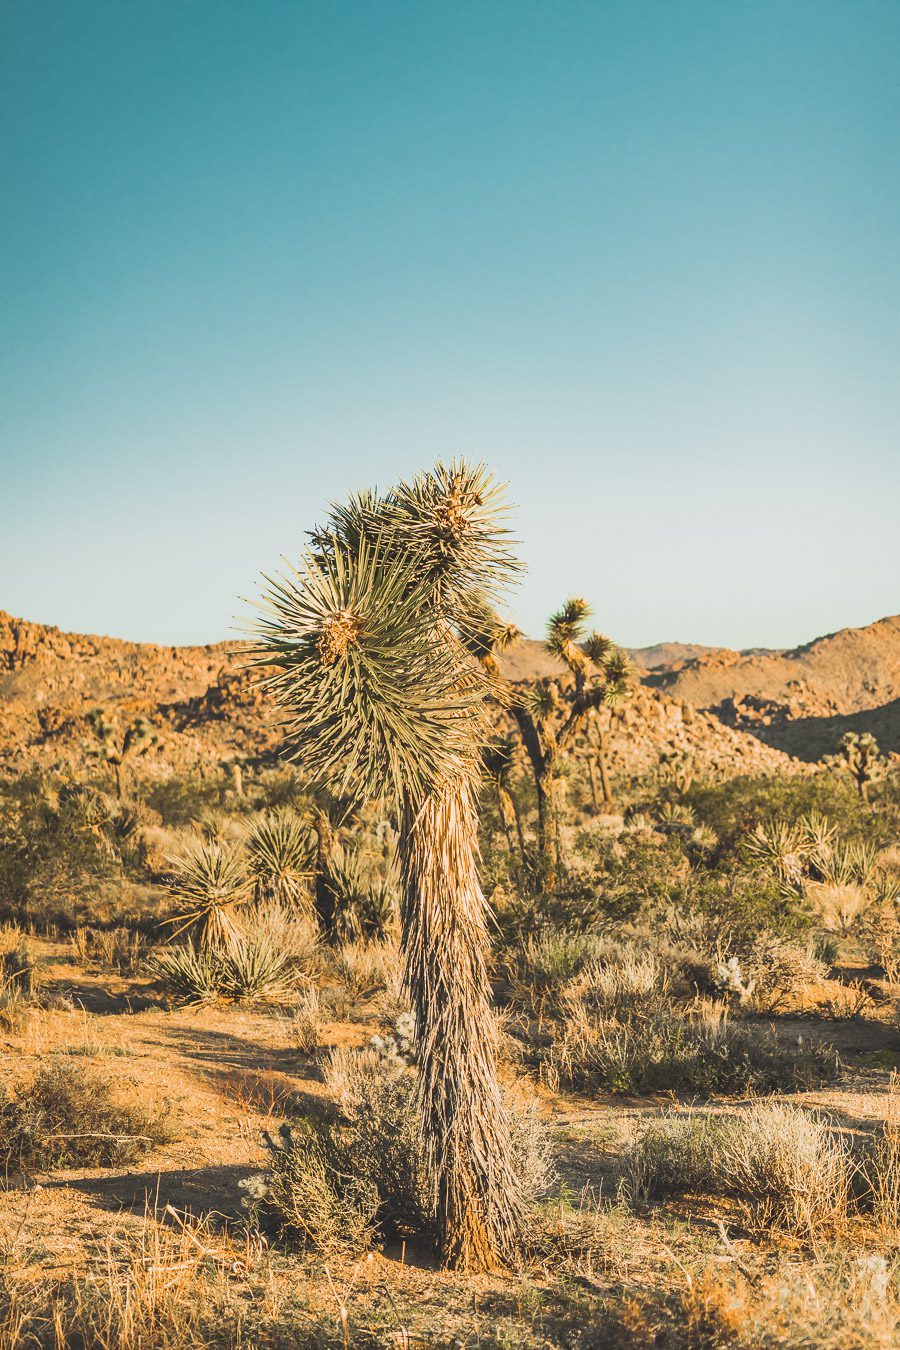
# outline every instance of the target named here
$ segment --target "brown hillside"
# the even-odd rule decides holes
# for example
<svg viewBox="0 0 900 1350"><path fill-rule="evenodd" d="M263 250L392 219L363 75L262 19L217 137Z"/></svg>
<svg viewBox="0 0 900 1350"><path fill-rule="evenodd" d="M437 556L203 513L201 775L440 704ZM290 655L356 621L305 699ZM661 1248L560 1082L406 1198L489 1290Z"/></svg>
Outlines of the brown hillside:
<svg viewBox="0 0 900 1350"><path fill-rule="evenodd" d="M139 774L164 777L174 771L216 769L236 760L251 761L273 757L280 743L276 715L240 668L230 644L178 648L132 643L104 637L67 634L55 628L29 623L0 612L0 766L13 773L39 767L85 771L95 744L86 715L100 705L124 724L139 714L150 718L159 740L151 755L140 761ZM739 728L727 726L712 712L698 711L665 690L640 686L617 718L611 735L611 766L615 772L629 775L654 770L663 751L684 750L694 756L698 768L717 773L776 771L791 766L789 757ZM506 673L515 680L561 673L540 643L525 640L509 656Z"/></svg>
<svg viewBox="0 0 900 1350"><path fill-rule="evenodd" d="M884 750L900 752L900 616L891 616L861 628L844 629L789 651L746 653L717 651L647 674L645 682L675 699L688 701L701 708L712 709L728 724L754 733L769 744L811 760L832 750L847 729L872 731Z"/></svg>

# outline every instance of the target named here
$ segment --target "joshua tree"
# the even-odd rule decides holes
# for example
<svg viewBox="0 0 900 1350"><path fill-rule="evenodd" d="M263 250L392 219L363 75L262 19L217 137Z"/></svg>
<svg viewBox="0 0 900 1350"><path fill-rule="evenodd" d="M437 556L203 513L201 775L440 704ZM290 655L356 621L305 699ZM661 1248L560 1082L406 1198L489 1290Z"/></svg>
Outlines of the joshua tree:
<svg viewBox="0 0 900 1350"><path fill-rule="evenodd" d="M860 798L864 801L868 801L868 784L876 775L881 766L880 751L875 737L870 733L856 733L849 730L842 738L837 755L826 758L826 763L848 770L854 778Z"/></svg>
<svg viewBox="0 0 900 1350"><path fill-rule="evenodd" d="M561 757L592 712L600 708L615 708L625 695L632 677L629 659L601 633L584 631L591 611L585 599L572 598L549 619L546 648L565 663L573 679L570 685L551 678L540 680L529 695L513 699L511 706L534 777L537 797L539 835L542 857L551 881L559 864L559 821L558 800Z"/></svg>
<svg viewBox="0 0 900 1350"><path fill-rule="evenodd" d="M481 767L480 750L490 730L484 704L497 682L471 654L471 641L486 598L511 577L516 565L507 545L498 490L487 471L460 463L438 467L381 496L368 492L332 509L324 527L314 532L302 565L268 584L255 649L258 664L276 668L266 680L286 711L289 750L310 780L362 800L381 797L392 802L400 825L399 848L406 983L415 1014L421 1120L435 1179L438 1234L446 1262L463 1270L485 1268L511 1254L518 1242L523 1218L520 1184L512 1153L510 1126L496 1077L494 1033L487 976L485 902L478 880L476 799Z"/></svg>
<svg viewBox="0 0 900 1350"><path fill-rule="evenodd" d="M135 718L122 733L116 715L111 716L102 708L94 708L87 715L87 720L97 742L92 752L111 765L115 771L116 792L119 799L123 798L123 765L130 757L146 754L159 741L148 718L142 716Z"/></svg>

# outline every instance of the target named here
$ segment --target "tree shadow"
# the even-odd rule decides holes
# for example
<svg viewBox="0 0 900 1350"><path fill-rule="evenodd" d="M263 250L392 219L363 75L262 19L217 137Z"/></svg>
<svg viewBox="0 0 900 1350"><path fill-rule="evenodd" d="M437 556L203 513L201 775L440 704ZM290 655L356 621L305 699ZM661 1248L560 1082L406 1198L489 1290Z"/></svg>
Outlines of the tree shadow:
<svg viewBox="0 0 900 1350"><path fill-rule="evenodd" d="M197 1169L157 1170L75 1178L64 1176L41 1182L44 1190L61 1189L79 1192L92 1200L99 1208L118 1213L151 1211L163 1218L166 1205L198 1217L220 1213L224 1219L240 1217L242 1195L237 1182L259 1168L245 1162L202 1167Z"/></svg>

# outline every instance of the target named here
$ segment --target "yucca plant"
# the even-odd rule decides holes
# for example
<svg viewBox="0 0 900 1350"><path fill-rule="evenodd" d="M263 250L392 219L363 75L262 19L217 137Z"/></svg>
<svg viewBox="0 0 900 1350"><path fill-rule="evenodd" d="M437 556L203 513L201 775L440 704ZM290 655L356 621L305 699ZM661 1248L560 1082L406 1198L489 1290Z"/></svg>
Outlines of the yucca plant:
<svg viewBox="0 0 900 1350"><path fill-rule="evenodd" d="M315 835L308 823L292 808L279 808L259 815L252 824L247 839L247 871L253 881L258 900L272 899L283 905L303 907L309 895L309 884L313 875L313 861L316 844Z"/></svg>
<svg viewBox="0 0 900 1350"><path fill-rule="evenodd" d="M195 944L202 946L217 946L227 951L241 934L241 924L234 911L247 901L252 893L241 851L234 845L201 839L187 841L182 851L168 859L171 870L170 888L180 904L180 913L170 922L176 925L176 933L187 933Z"/></svg>
<svg viewBox="0 0 900 1350"><path fill-rule="evenodd" d="M446 1262L461 1269L484 1269L509 1256L518 1244L523 1220L522 1190L495 1068L495 1040L486 967L486 908L478 877L476 804L482 747L489 733L484 700L497 689L496 678L474 657L470 646L486 601L514 572L497 486L484 468L455 463L421 475L381 496L367 491L332 509L324 527L314 532L302 564L267 583L254 649L258 663L271 669L263 678L285 710L288 749L310 780L357 800L389 799L400 824L399 848L406 983L416 1018L421 1122L436 1189L437 1231Z"/></svg>

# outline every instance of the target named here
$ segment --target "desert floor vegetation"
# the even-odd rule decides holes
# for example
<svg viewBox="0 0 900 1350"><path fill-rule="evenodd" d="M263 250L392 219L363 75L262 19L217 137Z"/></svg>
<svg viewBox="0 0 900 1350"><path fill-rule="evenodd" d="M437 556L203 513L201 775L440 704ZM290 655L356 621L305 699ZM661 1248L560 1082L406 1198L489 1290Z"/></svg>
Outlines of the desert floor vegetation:
<svg viewBox="0 0 900 1350"><path fill-rule="evenodd" d="M890 767L860 793L850 773L826 768L791 775L724 778L665 762L651 775L614 775L595 807L582 744L562 764L566 791L554 788L553 865L547 868L531 768L508 725L500 794L492 756L481 797L480 870L490 909L488 967L497 1071L528 1219L519 1248L502 1265L476 1275L442 1269L435 1252L436 1182L419 1126L420 1052L404 988L397 875L398 820L388 805L323 797L271 758L245 763L238 793L229 769L144 777L144 756L132 758L118 793L105 765L0 779L0 1346L11 1347L485 1346L524 1347L892 1347L900 1342L900 1031L899 782Z"/></svg>

